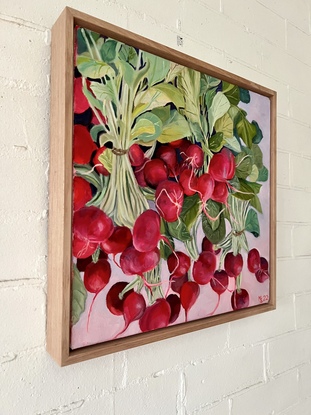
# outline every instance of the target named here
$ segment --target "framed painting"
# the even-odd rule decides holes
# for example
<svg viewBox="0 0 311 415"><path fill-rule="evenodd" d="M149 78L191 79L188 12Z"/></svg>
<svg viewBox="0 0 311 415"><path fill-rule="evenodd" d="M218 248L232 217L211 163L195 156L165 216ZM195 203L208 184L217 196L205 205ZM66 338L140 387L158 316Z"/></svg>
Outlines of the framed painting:
<svg viewBox="0 0 311 415"><path fill-rule="evenodd" d="M275 308L275 221L276 92L88 15L66 8L52 28L51 93L51 132L47 349L60 365L66 365L271 310Z"/></svg>

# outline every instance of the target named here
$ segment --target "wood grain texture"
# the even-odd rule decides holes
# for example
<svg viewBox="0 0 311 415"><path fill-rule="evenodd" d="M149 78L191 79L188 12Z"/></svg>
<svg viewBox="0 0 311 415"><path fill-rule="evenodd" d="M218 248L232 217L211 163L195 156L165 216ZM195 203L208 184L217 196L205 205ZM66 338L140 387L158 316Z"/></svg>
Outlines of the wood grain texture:
<svg viewBox="0 0 311 415"><path fill-rule="evenodd" d="M194 58L127 31L118 27L67 7L52 28L51 89L50 190L49 223L48 291L47 328L47 350L56 361L62 366L131 348L246 317L273 310L276 304L276 186L276 93L269 89ZM178 325L163 329L120 339L71 351L70 346L71 275L72 201L72 141L73 119L73 45L75 25L79 25L183 65L269 97L271 108L271 143L270 188L271 199L270 212L270 266L271 274L269 303Z"/></svg>
<svg viewBox="0 0 311 415"><path fill-rule="evenodd" d="M55 24L52 30L51 88L50 166L49 233L48 278L48 296L47 313L48 317L47 332L47 349L59 364L63 365L69 355L70 315L71 303L70 299L71 283L71 249L72 193L72 135L73 113L72 95L73 85L73 20L72 16L66 9Z"/></svg>

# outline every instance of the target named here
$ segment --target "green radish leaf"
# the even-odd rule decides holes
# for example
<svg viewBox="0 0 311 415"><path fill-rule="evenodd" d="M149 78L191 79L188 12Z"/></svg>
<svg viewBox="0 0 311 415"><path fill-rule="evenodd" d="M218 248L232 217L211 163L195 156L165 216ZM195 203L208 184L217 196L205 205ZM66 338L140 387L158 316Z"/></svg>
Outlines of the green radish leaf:
<svg viewBox="0 0 311 415"><path fill-rule="evenodd" d="M237 125L242 119L246 117L247 113L245 111L238 107L233 105L231 105L229 110L228 112L234 123L234 125Z"/></svg>
<svg viewBox="0 0 311 415"><path fill-rule="evenodd" d="M134 82L135 72L135 70L128 62L121 60L115 63L120 70L124 80L128 86L132 86Z"/></svg>
<svg viewBox="0 0 311 415"><path fill-rule="evenodd" d="M166 236L170 242L173 249L175 249L174 240L170 234L169 235L169 231L167 223L162 218L161 221L161 229L160 227L161 235L162 235ZM168 246L169 245L162 240L160 242L160 254L163 259L167 260L169 256L173 251L172 252L171 248Z"/></svg>
<svg viewBox="0 0 311 415"><path fill-rule="evenodd" d="M117 53L117 48L120 47L120 43L112 39L107 39L103 45L102 46L100 51L102 56L103 61L107 62L108 63L112 62L115 60Z"/></svg>
<svg viewBox="0 0 311 415"><path fill-rule="evenodd" d="M85 310L86 300L87 296L87 292L83 283L81 279L79 271L74 263L73 266L73 272L72 291L72 295L71 318L71 322L73 326L79 321L80 317Z"/></svg>
<svg viewBox="0 0 311 415"><path fill-rule="evenodd" d="M185 224L189 232L196 221L200 213L201 209L201 205L199 197L196 193L195 195L191 196L186 196L184 199L182 211L180 217Z"/></svg>
<svg viewBox="0 0 311 415"><path fill-rule="evenodd" d="M121 60L126 61L133 65L134 67L137 63L137 53L135 49L135 48L120 42L120 46L121 45L119 49L118 55Z"/></svg>
<svg viewBox="0 0 311 415"><path fill-rule="evenodd" d="M203 134L204 137L207 137L208 133L208 125L206 115L205 117L202 113L200 116L200 121L201 127Z"/></svg>
<svg viewBox="0 0 311 415"><path fill-rule="evenodd" d="M221 81L218 79L211 76L209 76L205 74L201 74L200 85L200 96L202 96L207 93L207 91L218 86L219 85Z"/></svg>
<svg viewBox="0 0 311 415"><path fill-rule="evenodd" d="M214 98L216 94L216 88L211 88L213 89L208 90L205 95L205 104L208 110L209 110L212 104Z"/></svg>
<svg viewBox="0 0 311 415"><path fill-rule="evenodd" d="M252 161L251 157L244 152L243 151L239 153L238 154L235 158L236 172L236 176L239 178L245 179L251 174L252 170Z"/></svg>
<svg viewBox="0 0 311 415"><path fill-rule="evenodd" d="M256 238L260 236L260 227L258 219L258 215L256 211L252 209L250 209L247 214L246 220L245 223L245 230L253 234Z"/></svg>
<svg viewBox="0 0 311 415"><path fill-rule="evenodd" d="M106 75L110 77L111 79L114 75L114 72L112 68L107 63L100 61L98 61L87 56L82 55L77 57L77 66L79 71L83 77L96 79L97 78L102 78L106 76Z"/></svg>
<svg viewBox="0 0 311 415"><path fill-rule="evenodd" d="M254 157L254 162L256 166L257 166L259 170L263 168L263 155L262 151L258 145L256 144L254 144L252 148Z"/></svg>
<svg viewBox="0 0 311 415"><path fill-rule="evenodd" d="M133 112L133 119L140 113L159 107L163 107L167 104L171 102L174 104L177 109L184 106L184 100L183 96L179 90L174 86L170 84L163 84L156 85L148 89L137 94L135 101L135 108Z"/></svg>
<svg viewBox="0 0 311 415"><path fill-rule="evenodd" d="M211 222L206 216L203 212L202 214L202 225L203 231L205 235L213 244L217 244L221 242L222 242L226 235L226 231L225 220L223 214L220 215L219 220L219 224L217 228L213 230Z"/></svg>
<svg viewBox="0 0 311 415"><path fill-rule="evenodd" d="M100 147L104 146L107 142L110 142L114 144L115 147L116 143L115 136L110 133L106 132L105 133L100 135L99 140Z"/></svg>
<svg viewBox="0 0 311 415"><path fill-rule="evenodd" d="M185 99L185 107L183 113L187 118L190 121L194 123L200 123L200 105L199 101L200 89L200 72L194 70L189 68L185 67L178 77L178 87L183 95Z"/></svg>
<svg viewBox="0 0 311 415"><path fill-rule="evenodd" d="M162 123L161 119L154 114L150 112L143 114L137 118L134 126L131 133L131 140L138 138L139 143L144 144L149 144L153 142L161 135L162 131Z"/></svg>
<svg viewBox="0 0 311 415"><path fill-rule="evenodd" d="M255 125L249 122L246 118L247 117L242 117L242 118L237 124L237 131L239 135L245 144L250 148L252 147L252 141L253 139L256 135L257 131Z"/></svg>
<svg viewBox="0 0 311 415"><path fill-rule="evenodd" d="M260 200L256 194L250 201L250 205L254 207L259 213L263 213L262 210L262 208Z"/></svg>
<svg viewBox="0 0 311 415"><path fill-rule="evenodd" d="M81 29L79 28L76 33L77 33L77 54L80 55L85 52L87 51L87 46L84 38L81 32Z"/></svg>
<svg viewBox="0 0 311 415"><path fill-rule="evenodd" d="M82 177L87 181L92 184L98 189L101 189L101 184L99 176L94 170L92 172L93 167L89 164L84 165L74 164L74 170L76 175ZM89 172L92 171L91 173Z"/></svg>
<svg viewBox="0 0 311 415"><path fill-rule="evenodd" d="M169 71L166 76L165 81L166 83L173 82L175 79L185 67L182 65L172 62L170 62L170 67Z"/></svg>
<svg viewBox="0 0 311 415"><path fill-rule="evenodd" d="M168 229L171 236L183 242L190 240L192 238L189 232L185 223L179 218L180 219L174 222L167 222Z"/></svg>
<svg viewBox="0 0 311 415"><path fill-rule="evenodd" d="M226 114L215 122L215 131L218 132L223 133L224 138L229 138L229 139L233 137L233 122L229 114L227 112Z"/></svg>
<svg viewBox="0 0 311 415"><path fill-rule="evenodd" d="M106 149L98 158L98 159L109 172L110 173L112 172L113 156L112 149L108 148L106 148Z"/></svg>
<svg viewBox="0 0 311 415"><path fill-rule="evenodd" d="M225 94L229 101L232 105L236 105L239 103L240 99L240 90L238 86L223 81L222 84L222 88L223 86L222 92Z"/></svg>
<svg viewBox="0 0 311 415"><path fill-rule="evenodd" d="M103 107L102 102L95 98L93 94L88 89L85 83L82 88L83 92L87 99L90 104L101 111L103 110Z"/></svg>
<svg viewBox="0 0 311 415"><path fill-rule="evenodd" d="M98 142L99 135L103 134L104 132L105 131L103 126L101 125L95 125L91 128L90 133L92 138L94 142Z"/></svg>
<svg viewBox="0 0 311 415"><path fill-rule="evenodd" d="M261 141L263 137L263 135L262 131L259 126L257 122L253 120L252 123L256 128L256 134L252 141L253 141L253 144L259 144Z"/></svg>
<svg viewBox="0 0 311 415"><path fill-rule="evenodd" d="M221 205L218 203L210 199L209 199L206 204L206 209L208 213L212 218L216 218L218 215L221 209ZM210 220L209 218L211 229L215 232L218 228L220 224L220 217L216 219L218 220Z"/></svg>
<svg viewBox="0 0 311 415"><path fill-rule="evenodd" d="M226 142L224 139L223 134L222 132L217 132L217 133L211 136L209 140L209 149L213 152L215 153L220 151Z"/></svg>
<svg viewBox="0 0 311 415"><path fill-rule="evenodd" d="M252 182L257 182L259 177L259 171L256 165L254 163L252 166L252 170L248 178L249 181Z"/></svg>
<svg viewBox="0 0 311 415"><path fill-rule="evenodd" d="M105 100L113 102L115 104L118 99L115 95L114 89L112 83L113 81L109 80L104 84L97 82L91 82L90 87L95 96L98 100L103 101Z"/></svg>
<svg viewBox="0 0 311 415"><path fill-rule="evenodd" d="M159 117L163 123L163 129L161 135L156 139L161 143L169 143L190 135L190 130L189 125L187 121L179 112L175 110L171 110L169 118L165 123L160 116L166 114L161 111L156 110L158 109L154 109L152 114L160 114Z"/></svg>
<svg viewBox="0 0 311 415"><path fill-rule="evenodd" d="M237 138L233 136L234 137L228 138L226 138L225 143L225 147L230 148L228 149L235 151L233 152L239 153L241 150L241 146Z"/></svg>
<svg viewBox="0 0 311 415"><path fill-rule="evenodd" d="M259 170L258 178L257 180L261 182L263 182L267 181L269 177L269 173L268 169L264 166Z"/></svg>
<svg viewBox="0 0 311 415"><path fill-rule="evenodd" d="M230 103L227 97L221 92L217 92L214 98L208 114L209 124L209 130L211 134L212 132L216 121L222 117L228 111L230 107Z"/></svg>
<svg viewBox="0 0 311 415"><path fill-rule="evenodd" d="M197 123L188 122L192 135L195 140L195 141L199 142L203 142L205 139L205 137L199 124Z"/></svg>
<svg viewBox="0 0 311 415"><path fill-rule="evenodd" d="M148 78L148 82L149 86L152 86L164 80L167 75L170 68L170 61L155 55L147 52L143 52L143 58L149 61L149 67L153 69L147 72L149 73L145 76Z"/></svg>
<svg viewBox="0 0 311 415"><path fill-rule="evenodd" d="M249 182L243 179L239 179L240 186L239 190L241 191L235 193L234 196L242 200L250 200L256 195L260 192L262 185L261 185L257 183Z"/></svg>
<svg viewBox="0 0 311 415"><path fill-rule="evenodd" d="M240 89L240 98L241 102L248 104L250 101L250 94L248 90L242 88L238 88Z"/></svg>

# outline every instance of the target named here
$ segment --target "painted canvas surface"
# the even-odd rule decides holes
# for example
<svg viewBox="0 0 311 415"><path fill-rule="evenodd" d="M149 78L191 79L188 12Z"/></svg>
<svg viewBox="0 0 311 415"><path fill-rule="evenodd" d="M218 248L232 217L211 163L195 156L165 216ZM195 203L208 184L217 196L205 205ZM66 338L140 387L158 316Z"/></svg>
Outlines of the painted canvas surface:
<svg viewBox="0 0 311 415"><path fill-rule="evenodd" d="M269 168L270 164L270 102L269 98L162 58L78 26L75 31L73 161L73 200L72 251L73 263L71 349L77 348L229 312L269 302L270 202Z"/></svg>

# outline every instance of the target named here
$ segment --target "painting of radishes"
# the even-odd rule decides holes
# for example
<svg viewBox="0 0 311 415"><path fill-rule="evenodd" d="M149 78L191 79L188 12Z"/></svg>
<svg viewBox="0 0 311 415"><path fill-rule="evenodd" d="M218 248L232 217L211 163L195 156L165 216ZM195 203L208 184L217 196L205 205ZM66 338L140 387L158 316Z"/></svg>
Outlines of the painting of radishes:
<svg viewBox="0 0 311 415"><path fill-rule="evenodd" d="M75 27L73 105L74 118L73 133L72 187L73 191L72 220L71 348L75 349L227 313L237 313L242 309L269 302L270 284L270 101L268 97L114 39L81 27Z"/></svg>

